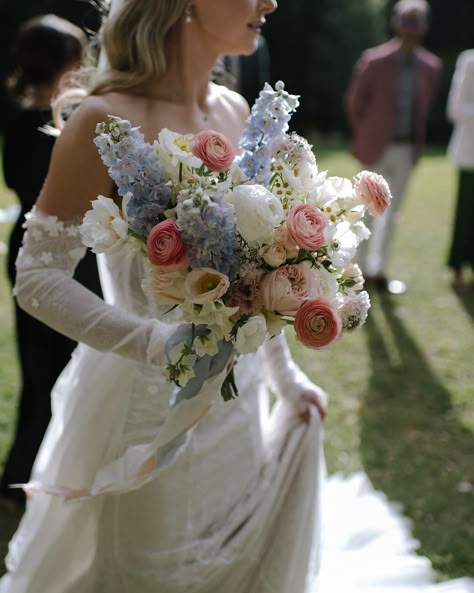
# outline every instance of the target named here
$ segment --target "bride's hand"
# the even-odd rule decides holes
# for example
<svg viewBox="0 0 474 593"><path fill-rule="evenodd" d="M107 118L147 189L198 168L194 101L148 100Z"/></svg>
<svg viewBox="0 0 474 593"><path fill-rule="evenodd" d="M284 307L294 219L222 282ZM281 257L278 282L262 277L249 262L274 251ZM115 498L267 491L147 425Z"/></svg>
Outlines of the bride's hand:
<svg viewBox="0 0 474 593"><path fill-rule="evenodd" d="M304 408L300 413L300 417L306 424L310 424L314 408L316 408L322 420L324 420L326 415L327 411L325 407L321 401L317 391L310 389L305 391L301 394L302 406Z"/></svg>

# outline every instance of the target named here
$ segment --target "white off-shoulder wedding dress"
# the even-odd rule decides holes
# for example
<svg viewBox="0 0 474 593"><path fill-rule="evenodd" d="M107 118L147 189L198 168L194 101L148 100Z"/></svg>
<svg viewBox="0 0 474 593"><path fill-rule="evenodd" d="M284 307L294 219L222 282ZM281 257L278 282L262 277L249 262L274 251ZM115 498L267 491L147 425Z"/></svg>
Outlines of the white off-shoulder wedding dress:
<svg viewBox="0 0 474 593"><path fill-rule="evenodd" d="M375 492L364 475L326 480L324 464L322 422L316 413L309 426L301 421L294 398L308 381L289 359L282 340L263 347L256 355L241 356L235 370L240 397L226 404L219 396L219 377L208 382L200 396L170 409L171 386L160 371L158 354L163 341L158 332L145 332L148 341L141 361L136 340L132 348L107 353L107 332L114 333L114 319L126 326L127 318L147 320L158 314L141 293L139 259L132 254L110 254L105 262L107 299L114 304L104 311L98 301L94 321L76 312L89 297L83 292L75 305L76 287L68 276L82 252L75 228L35 213L30 219L24 248L19 260L19 290L23 304L44 317L50 315L93 346L80 344L52 392L53 417L35 465L28 507L9 549L6 574L0 581L0 593L316 593L371 593L473 592L472 581L465 579L432 586L429 561L416 555L407 523L382 495ZM278 394L277 403L268 414L268 385ZM92 301L83 308L90 315Z"/></svg>

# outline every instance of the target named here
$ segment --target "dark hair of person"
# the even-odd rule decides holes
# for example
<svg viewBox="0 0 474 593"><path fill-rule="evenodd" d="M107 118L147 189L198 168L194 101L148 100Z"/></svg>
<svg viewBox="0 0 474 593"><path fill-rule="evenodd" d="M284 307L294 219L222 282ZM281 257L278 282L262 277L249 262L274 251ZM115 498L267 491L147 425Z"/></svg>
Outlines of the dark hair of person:
<svg viewBox="0 0 474 593"><path fill-rule="evenodd" d="M21 102L26 98L35 86L52 83L64 72L75 64L80 64L84 57L88 42L87 36L80 28L68 21L52 14L48 14L30 19L21 26L18 32L12 49L14 68L13 74L7 79L7 88L14 101Z"/></svg>

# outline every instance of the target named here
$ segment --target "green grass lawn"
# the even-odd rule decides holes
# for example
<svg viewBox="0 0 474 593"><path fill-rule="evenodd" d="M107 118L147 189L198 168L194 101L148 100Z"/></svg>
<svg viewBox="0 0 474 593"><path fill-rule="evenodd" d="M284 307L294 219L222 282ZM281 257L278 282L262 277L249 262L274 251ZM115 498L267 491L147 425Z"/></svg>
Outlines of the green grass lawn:
<svg viewBox="0 0 474 593"><path fill-rule="evenodd" d="M440 580L474 573L474 364L474 291L462 297L453 291L445 264L450 238L455 200L456 172L444 157L444 150L430 149L419 163L412 180L393 248L388 274L407 283L409 292L402 296L372 295L372 308L364 330L341 340L328 350L315 353L300 347L288 333L295 357L312 378L327 390L331 398L326 426L326 451L329 470L347 473L361 469L366 471L376 488L383 490L390 499L401 503L406 514L413 522L414 535L421 543L421 552L430 558ZM11 309L5 273L0 278L0 460L5 457L14 419L18 374L12 328ZM357 165L343 147L316 147L320 169L329 169L332 174L351 176L357 172ZM0 518L0 550L2 554L16 518L4 513ZM0 207L12 204L13 196L3 189L0 181ZM8 225L0 225L0 239L6 240ZM6 265L1 256L2 273Z"/></svg>

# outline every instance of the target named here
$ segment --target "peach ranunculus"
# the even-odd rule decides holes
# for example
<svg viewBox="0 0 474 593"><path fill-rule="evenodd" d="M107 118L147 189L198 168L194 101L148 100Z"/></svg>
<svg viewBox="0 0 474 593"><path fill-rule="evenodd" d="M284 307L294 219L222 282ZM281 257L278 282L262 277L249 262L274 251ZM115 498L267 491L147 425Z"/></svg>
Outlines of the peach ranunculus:
<svg viewBox="0 0 474 593"><path fill-rule="evenodd" d="M354 187L356 193L372 216L379 216L387 209L390 204L392 198L389 186L384 177L376 173L369 171L361 171L355 178L355 183Z"/></svg>
<svg viewBox="0 0 474 593"><path fill-rule="evenodd" d="M215 301L225 294L228 289L230 284L229 279L226 275L210 268L198 268L191 271L187 276L184 285L184 296L186 301L195 304L203 304L208 302Z"/></svg>
<svg viewBox="0 0 474 593"><path fill-rule="evenodd" d="M270 266L275 268L281 265L286 261L288 257L287 252L283 244L275 242L273 244L262 247L259 252L265 262Z"/></svg>
<svg viewBox="0 0 474 593"><path fill-rule="evenodd" d="M153 227L147 239L146 246L147 254L150 261L155 265L167 271L174 271L184 269L189 266L189 259L187 253L187 247L183 240L181 232L178 227L176 222L172 220L166 220L159 223Z"/></svg>
<svg viewBox="0 0 474 593"><path fill-rule="evenodd" d="M142 281L142 286L143 292L154 300L157 304L179 304L184 302L184 282L186 275L186 271L166 271L154 266L153 266L149 273L147 278Z"/></svg>
<svg viewBox="0 0 474 593"><path fill-rule="evenodd" d="M261 282L261 290L265 309L270 312L277 312L283 315L294 315L304 301L313 298L317 295L317 286L316 277L310 267L304 264L291 264L279 268L265 275Z"/></svg>
<svg viewBox="0 0 474 593"><path fill-rule="evenodd" d="M328 345L338 338L341 332L342 327L341 320L336 310L329 301L323 298L317 298L304 302L296 313L294 326L296 337L301 343L307 347L314 349L322 348Z"/></svg>
<svg viewBox="0 0 474 593"><path fill-rule="evenodd" d="M288 239L302 249L315 250L323 246L326 241L324 234L324 230L327 226L329 222L327 215L317 207L308 203L296 205L289 211L287 219L287 227Z"/></svg>
<svg viewBox="0 0 474 593"><path fill-rule="evenodd" d="M212 130L204 130L195 135L191 141L190 148L194 156L199 158L209 170L216 172L225 172L231 165L235 156L234 150L229 140L224 135Z"/></svg>

